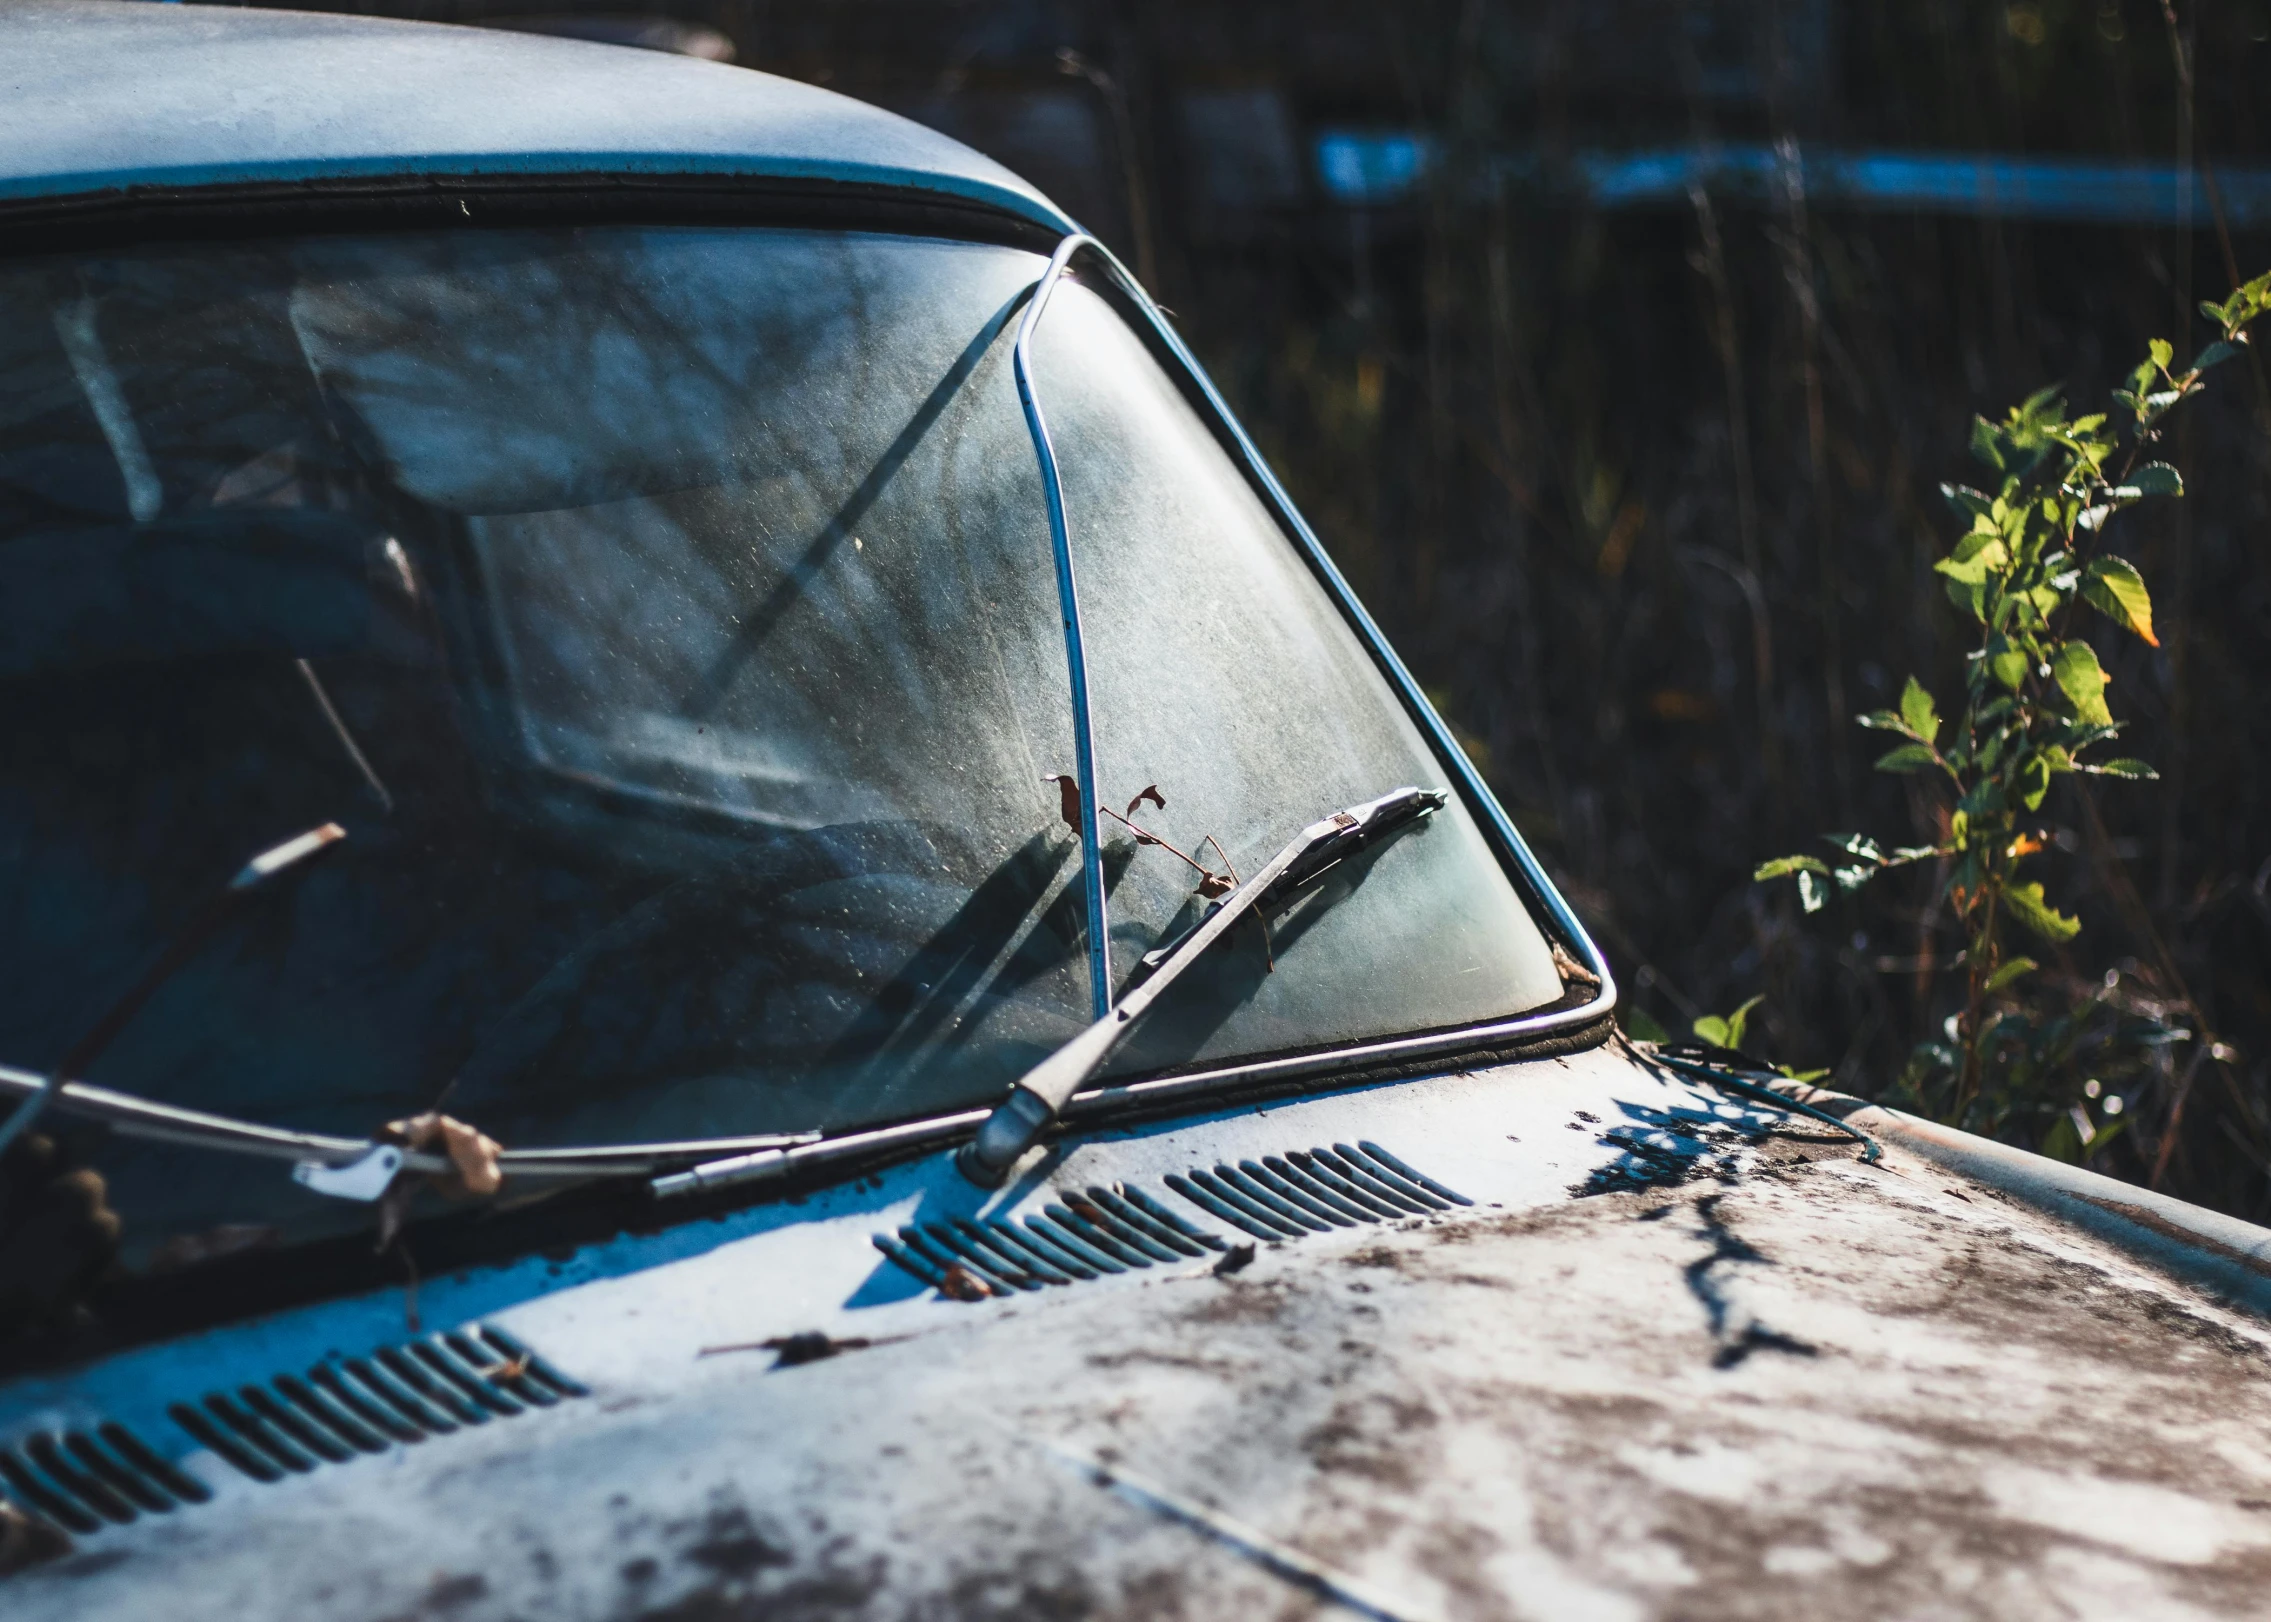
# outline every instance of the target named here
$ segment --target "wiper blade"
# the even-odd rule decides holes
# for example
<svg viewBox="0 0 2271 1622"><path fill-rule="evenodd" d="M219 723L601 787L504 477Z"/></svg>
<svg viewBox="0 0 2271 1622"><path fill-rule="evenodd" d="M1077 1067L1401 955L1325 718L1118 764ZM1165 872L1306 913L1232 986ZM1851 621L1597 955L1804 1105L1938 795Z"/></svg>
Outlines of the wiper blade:
<svg viewBox="0 0 2271 1622"><path fill-rule="evenodd" d="M1406 787L1337 813L1307 827L1248 880L1224 896L1195 928L1143 960L1150 973L1108 1012L1025 1075L955 1159L965 1177L983 1187L996 1187L1057 1117L1077 1089L1099 1069L1183 973L1248 914L1268 918L1361 849L1433 813L1448 801L1446 790Z"/></svg>

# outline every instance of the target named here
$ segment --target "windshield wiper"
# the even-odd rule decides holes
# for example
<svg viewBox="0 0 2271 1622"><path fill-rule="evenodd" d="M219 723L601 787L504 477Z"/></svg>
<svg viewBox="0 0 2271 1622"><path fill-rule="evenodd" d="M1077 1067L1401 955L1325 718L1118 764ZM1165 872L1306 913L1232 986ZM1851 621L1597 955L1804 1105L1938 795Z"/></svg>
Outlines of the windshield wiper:
<svg viewBox="0 0 2271 1622"><path fill-rule="evenodd" d="M1078 1088L1098 1070L1183 973L1248 914L1267 919L1324 878L1329 871L1365 847L1433 813L1448 801L1446 790L1406 787L1337 813L1307 827L1247 881L1223 897L1194 929L1143 960L1150 973L1108 1012L1026 1074L956 1157L956 1165L971 1182L994 1188L1049 1127Z"/></svg>

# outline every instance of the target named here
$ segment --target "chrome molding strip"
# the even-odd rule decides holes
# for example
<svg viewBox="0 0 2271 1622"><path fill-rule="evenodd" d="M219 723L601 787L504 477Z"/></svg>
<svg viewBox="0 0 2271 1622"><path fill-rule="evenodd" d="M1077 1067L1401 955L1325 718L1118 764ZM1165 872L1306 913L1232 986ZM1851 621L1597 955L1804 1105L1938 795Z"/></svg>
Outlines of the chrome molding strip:
<svg viewBox="0 0 2271 1622"><path fill-rule="evenodd" d="M1031 343L1057 284L1073 256L1084 248L1105 252L1092 238L1076 233L1061 240L1032 291L1011 352L1014 378L1039 467L1044 496L1064 632L1075 743L1075 775L1080 798L1079 815L1092 1019L1102 1020L1111 1010L1113 993L1107 913L1101 866L1101 833L1092 719L1082 627L1059 468L1031 375Z"/></svg>

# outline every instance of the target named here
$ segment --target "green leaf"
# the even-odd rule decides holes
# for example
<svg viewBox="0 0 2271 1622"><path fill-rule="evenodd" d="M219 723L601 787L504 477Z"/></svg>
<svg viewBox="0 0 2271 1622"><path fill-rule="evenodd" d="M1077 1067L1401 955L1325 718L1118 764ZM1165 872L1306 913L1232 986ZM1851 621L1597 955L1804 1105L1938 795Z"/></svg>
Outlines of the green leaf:
<svg viewBox="0 0 2271 1622"><path fill-rule="evenodd" d="M1874 764L1876 770L1894 773L1910 773L1926 769L1939 764L1938 757L1930 747L1919 743L1912 743L1897 748L1880 757Z"/></svg>
<svg viewBox="0 0 2271 1622"><path fill-rule="evenodd" d="M1810 870L1801 870L1796 877L1803 912L1809 914L1820 911L1826 899L1826 891L1820 875Z"/></svg>
<svg viewBox="0 0 2271 1622"><path fill-rule="evenodd" d="M2166 463L2154 461L2134 471L2126 481L2127 486L2148 495L2164 495L2181 497L2184 493L2183 481L2177 469Z"/></svg>
<svg viewBox="0 0 2271 1622"><path fill-rule="evenodd" d="M1714 1046L1735 1050L1741 1049L1746 1033L1748 1018L1764 999L1762 995L1752 997L1728 1016L1704 1015L1693 1021L1692 1030L1697 1037Z"/></svg>
<svg viewBox="0 0 2271 1622"><path fill-rule="evenodd" d="M1906 679L1899 702L1901 716L1911 735L1927 745L1935 744L1940 726L1940 719L1931 696L1912 675Z"/></svg>
<svg viewBox="0 0 2271 1622"><path fill-rule="evenodd" d="M1987 619L1985 584L1950 579L1946 584L1945 589L1952 603L1970 614L1975 620L1985 623Z"/></svg>
<svg viewBox="0 0 2271 1622"><path fill-rule="evenodd" d="M2028 658L2005 638L1999 636L1992 639L1986 657L1992 675L2004 687L2015 694L2021 689L2028 670Z"/></svg>
<svg viewBox="0 0 2271 1622"><path fill-rule="evenodd" d="M2052 776L2050 764L2044 756L2037 754L2026 759L2018 774L2019 786L2022 802L2028 811L2038 810L2047 794Z"/></svg>
<svg viewBox="0 0 2271 1622"><path fill-rule="evenodd" d="M2101 667L2093 649L2085 642L2074 640L2062 644L2052 662L2054 679L2073 706L2077 716L2086 724L2107 725L2112 721L2104 696L2104 688L2110 679Z"/></svg>
<svg viewBox="0 0 2271 1622"><path fill-rule="evenodd" d="M2003 436L1984 418L1975 417L1969 447L1977 459L1999 472L2005 468L2006 462L2003 447Z"/></svg>
<svg viewBox="0 0 2271 1622"><path fill-rule="evenodd" d="M1964 486L1943 483L1939 488L1944 498L1958 510L1973 516L1985 515L1991 511L1991 501L1983 492Z"/></svg>
<svg viewBox="0 0 2271 1622"><path fill-rule="evenodd" d="M2000 991L2027 973L2031 972L2038 967L2034 959L2021 956L2012 959L1999 966L1986 982L1984 990L1990 994Z"/></svg>
<svg viewBox="0 0 2271 1622"><path fill-rule="evenodd" d="M2149 352L2156 368L2165 371L2172 365L2174 354L2173 346L2168 340L2156 338L2149 341Z"/></svg>
<svg viewBox="0 0 2271 1622"><path fill-rule="evenodd" d="M1908 729L1904 720L1894 711L1877 711L1864 714L1857 718L1857 724L1865 728L1906 733Z"/></svg>
<svg viewBox="0 0 2271 1622"><path fill-rule="evenodd" d="M2015 921L2031 932L2055 944L2064 944L2080 932L2080 920L2059 912L2047 902L2039 881L2010 887L2003 895L2003 904Z"/></svg>
<svg viewBox="0 0 2271 1622"><path fill-rule="evenodd" d="M1798 855L1773 859L1763 863L1754 871L1754 882L1762 882L1797 873L1806 872L1826 875L1831 870L1826 862L1812 856Z"/></svg>
<svg viewBox="0 0 2271 1622"><path fill-rule="evenodd" d="M2241 352L2240 345L2227 341L2218 341L2213 343L2196 358L2193 364L2196 371L2203 371L2220 363Z"/></svg>
<svg viewBox="0 0 2271 1622"><path fill-rule="evenodd" d="M1832 875L1840 892L1852 893L1867 883L1877 872L1876 867L1855 865L1837 868Z"/></svg>
<svg viewBox="0 0 2271 1622"><path fill-rule="evenodd" d="M2078 1129L2069 1113L2060 1112L2056 1117L2042 1139L2037 1152L2045 1158L2067 1164L2080 1164L2084 1152Z"/></svg>
<svg viewBox="0 0 2271 1622"><path fill-rule="evenodd" d="M2151 598L2142 577L2128 560L2108 553L2091 561L2081 588L2084 598L2098 610L2154 647L2159 645L2153 629Z"/></svg>
<svg viewBox="0 0 2271 1622"><path fill-rule="evenodd" d="M2099 763L2077 766L2077 770L2089 775L2106 776L2135 781L2158 781L2158 774L2148 763L2136 759L2124 757Z"/></svg>
<svg viewBox="0 0 2271 1622"><path fill-rule="evenodd" d="M1642 1008L1635 1005L1620 1007L1617 1018L1626 1034L1638 1041L1660 1044L1668 1040L1668 1031Z"/></svg>
<svg viewBox="0 0 2271 1622"><path fill-rule="evenodd" d="M1953 580L1969 584L1982 584L1991 573L2007 566L2010 560L2009 550L2000 536L1975 531L1959 539L1949 556L1934 563L1934 569Z"/></svg>

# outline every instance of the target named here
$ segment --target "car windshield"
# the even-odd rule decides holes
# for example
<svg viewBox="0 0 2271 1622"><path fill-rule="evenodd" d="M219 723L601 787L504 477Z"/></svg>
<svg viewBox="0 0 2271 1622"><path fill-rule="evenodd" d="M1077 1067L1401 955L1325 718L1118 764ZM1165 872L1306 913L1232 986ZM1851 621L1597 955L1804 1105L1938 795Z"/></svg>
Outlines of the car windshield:
<svg viewBox="0 0 2271 1622"><path fill-rule="evenodd" d="M174 1104L355 1137L436 1103L513 1147L851 1128L984 1104L1088 1021L1078 846L1051 775L1073 769L1065 657L1040 481L1009 368L1016 317L1045 260L1009 247L866 232L612 225L197 243L0 265L0 886L0 1064L49 1067L249 854L318 822L347 828L339 850L252 902L153 999L85 1080ZM1111 823L1103 855L1118 973L1201 912L1203 876L1261 861L1321 810L1448 778L1374 663L1248 482L1110 299L1075 281L1060 289L1036 344L1080 573L1102 798L1166 844ZM1336 880L1338 894L1214 955L1113 1063L1122 1076L1458 1025L1533 1009L1562 995L1548 947L1464 806L1450 809ZM357 1215L293 1186L285 1170L117 1138L85 1146L123 1222L128 1266L171 1265L219 1233L309 1232Z"/></svg>

